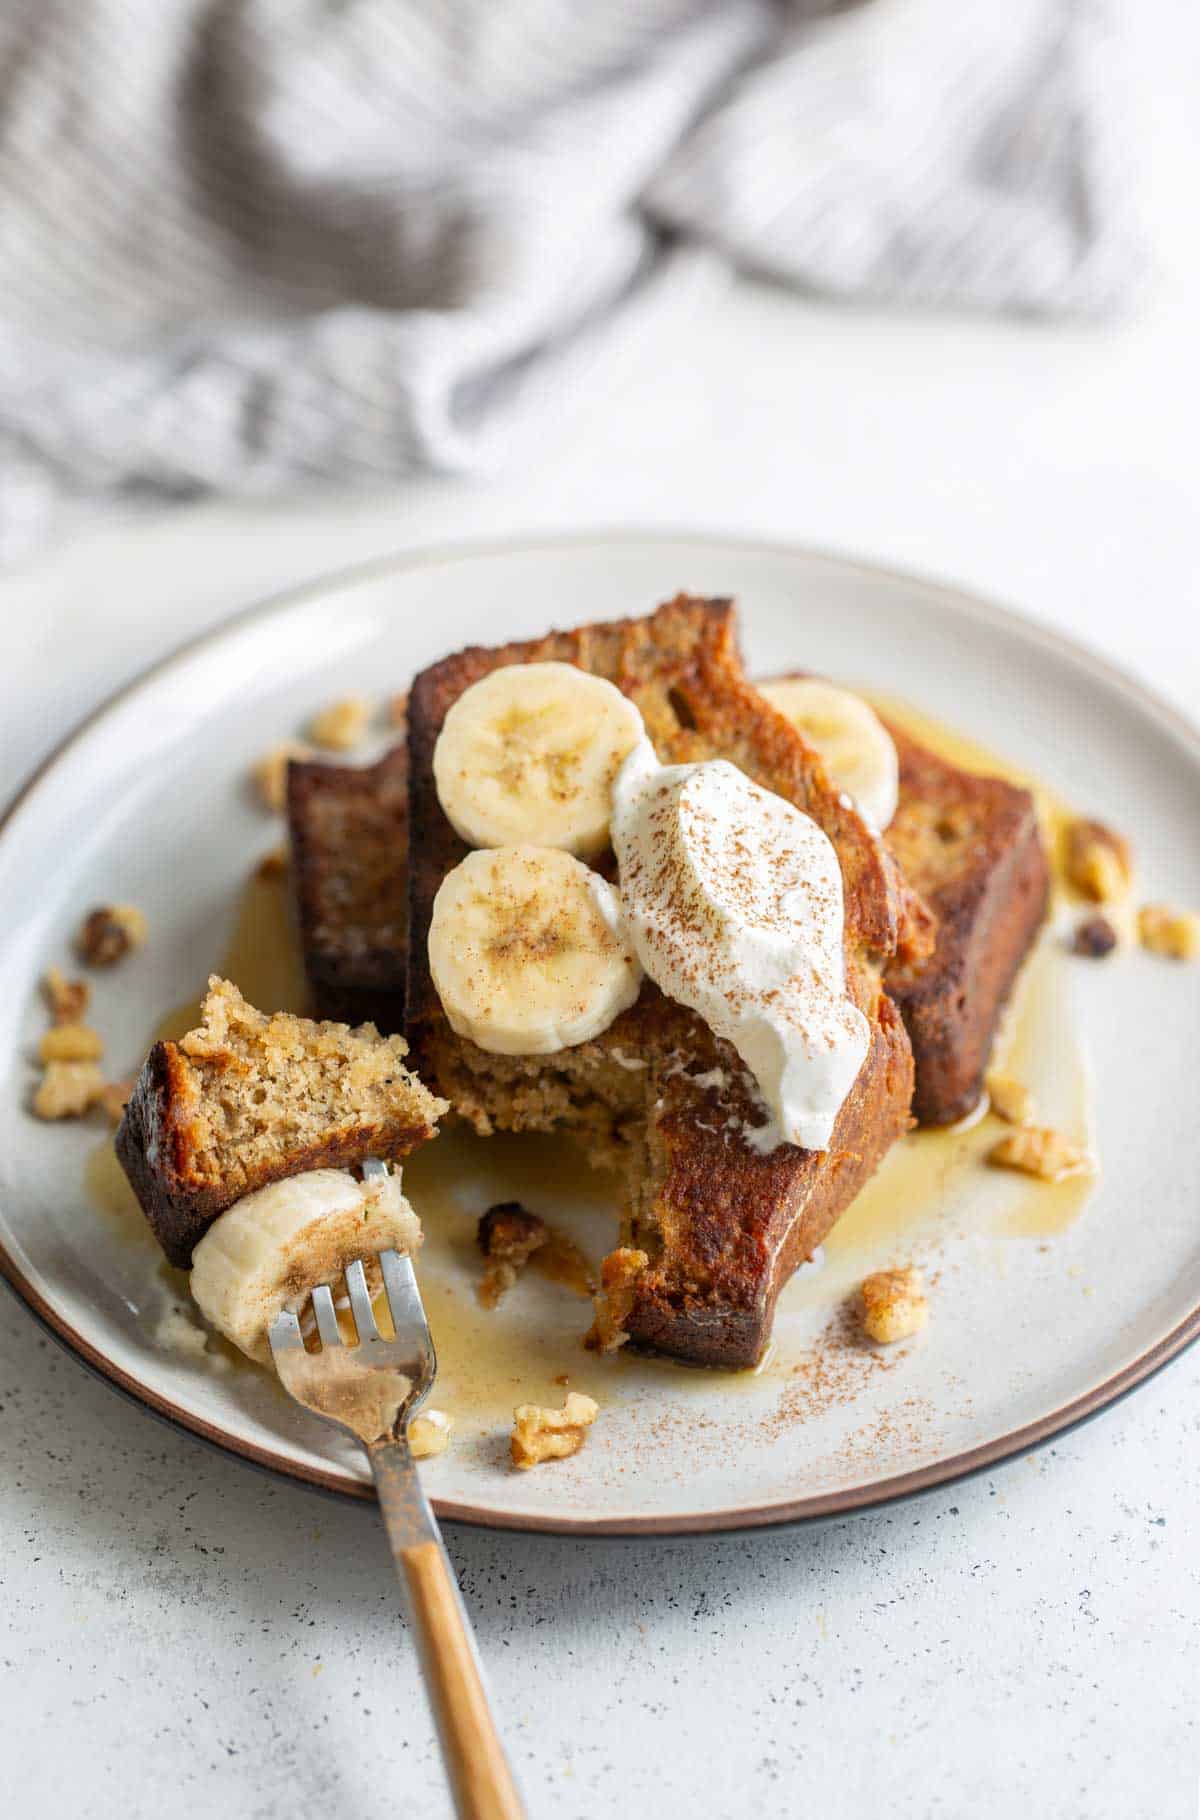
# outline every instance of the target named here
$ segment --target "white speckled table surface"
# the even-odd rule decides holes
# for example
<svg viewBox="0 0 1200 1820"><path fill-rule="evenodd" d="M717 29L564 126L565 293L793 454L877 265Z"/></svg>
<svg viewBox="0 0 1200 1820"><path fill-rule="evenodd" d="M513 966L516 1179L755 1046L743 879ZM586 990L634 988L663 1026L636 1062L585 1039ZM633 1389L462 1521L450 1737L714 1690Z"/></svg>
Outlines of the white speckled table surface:
<svg viewBox="0 0 1200 1820"><path fill-rule="evenodd" d="M0 775L8 788L108 689L186 636L266 592L384 551L430 541L605 524L671 524L807 540L958 579L1088 639L1194 713L1200 700L1200 471L1195 460L1200 253L1189 227L1200 142L1194 107L1200 32L1181 7L1158 1L1146 12L1179 40L1146 119L1151 221L1161 268L1136 320L1103 329L842 313L739 284L698 320L667 324L617 394L587 406L538 472L485 488L444 485L262 509L129 512L79 523L59 548L0 580L4 683ZM448 1532L533 1815L803 1813L837 1815L1191 1819L1197 1811L1200 1584L1194 1514L1200 1501L1199 1358L1192 1353L1115 1410L1029 1460L908 1506L821 1530L635 1544ZM450 1812L381 1533L372 1514L270 1481L165 1428L86 1376L7 1296L0 1300L0 1673L8 1812L269 1820L297 1813L444 1815Z"/></svg>

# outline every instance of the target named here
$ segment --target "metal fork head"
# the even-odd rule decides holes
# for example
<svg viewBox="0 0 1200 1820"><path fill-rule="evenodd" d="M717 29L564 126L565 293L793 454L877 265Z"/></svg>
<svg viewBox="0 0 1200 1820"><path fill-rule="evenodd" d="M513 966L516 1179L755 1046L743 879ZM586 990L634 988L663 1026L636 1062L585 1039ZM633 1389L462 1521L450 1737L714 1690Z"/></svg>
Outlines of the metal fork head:
<svg viewBox="0 0 1200 1820"><path fill-rule="evenodd" d="M307 1350L298 1313L284 1310L269 1329L270 1346L281 1381L293 1398L313 1413L349 1431L366 1445L387 1438L399 1438L429 1393L436 1371L436 1355L410 1258L391 1250L378 1253L378 1263L395 1337L382 1336L376 1320L363 1259L354 1260L343 1273L358 1344L345 1344L331 1287L322 1284L312 1292L312 1306L320 1348Z"/></svg>

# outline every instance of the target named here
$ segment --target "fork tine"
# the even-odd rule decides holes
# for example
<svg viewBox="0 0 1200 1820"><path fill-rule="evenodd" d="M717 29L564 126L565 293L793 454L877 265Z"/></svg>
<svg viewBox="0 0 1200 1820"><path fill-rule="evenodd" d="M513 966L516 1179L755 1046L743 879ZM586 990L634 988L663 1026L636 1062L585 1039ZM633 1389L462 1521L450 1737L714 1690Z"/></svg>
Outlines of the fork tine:
<svg viewBox="0 0 1200 1820"><path fill-rule="evenodd" d="M347 1266L345 1276L352 1311L360 1343L381 1338L371 1305L371 1299L365 1276L364 1262L360 1259Z"/></svg>
<svg viewBox="0 0 1200 1820"><path fill-rule="evenodd" d="M272 1353L276 1355L283 1352L305 1349L298 1316L294 1313L283 1309L272 1325L268 1335Z"/></svg>
<svg viewBox="0 0 1200 1820"><path fill-rule="evenodd" d="M388 1303L396 1333L421 1332L428 1326L417 1286L411 1257L400 1254L393 1250L386 1250L378 1254Z"/></svg>
<svg viewBox="0 0 1200 1820"><path fill-rule="evenodd" d="M331 1289L328 1285L320 1285L312 1291L312 1304L319 1335L323 1345L342 1345L342 1339Z"/></svg>

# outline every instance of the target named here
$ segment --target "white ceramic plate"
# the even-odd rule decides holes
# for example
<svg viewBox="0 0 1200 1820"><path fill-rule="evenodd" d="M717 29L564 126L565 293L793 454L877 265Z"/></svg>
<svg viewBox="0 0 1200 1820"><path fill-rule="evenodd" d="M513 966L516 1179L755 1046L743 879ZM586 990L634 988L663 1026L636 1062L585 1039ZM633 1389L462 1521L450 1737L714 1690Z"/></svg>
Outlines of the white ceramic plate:
<svg viewBox="0 0 1200 1820"><path fill-rule="evenodd" d="M1094 657L1000 609L925 582L794 549L676 536L629 535L428 554L329 581L248 614L159 667L82 727L19 797L0 835L0 1057L4 1071L0 1184L0 1265L21 1296L80 1357L153 1410L253 1461L326 1488L362 1494L367 1482L359 1460L286 1402L265 1373L174 1353L157 1336L168 1285L148 1244L90 1204L83 1183L102 1128L40 1125L25 1109L34 1075L29 1058L44 1018L33 984L47 962L64 959L83 908L116 898L145 908L152 939L137 959L98 980L94 1010L117 1073L136 1063L162 1010L195 992L226 949L234 903L251 861L279 838L244 789L250 762L339 692L401 690L415 670L453 648L646 609L680 588L738 597L748 661L758 675L803 666L899 696L971 735L1131 835L1150 896L1200 904L1200 737L1164 706ZM1030 1188L960 1157L923 1170L902 1155L817 1272L803 1273L782 1299L774 1357L758 1377L736 1379L581 1353L582 1304L538 1281L523 1282L495 1317L472 1313L471 1219L489 1201L518 1190L599 1248L613 1231L605 1184L574 1170L549 1172L528 1145L431 1147L413 1175L432 1232L427 1288L435 1327L454 1318L458 1351L475 1324L477 1359L442 1378L434 1400L461 1415L455 1447L425 1470L441 1514L500 1525L601 1533L710 1529L819 1516L875 1505L1013 1455L1113 1400L1186 1345L1200 1328L1200 1239L1194 1075L1200 972L1134 952L1103 964L1063 963L1038 1012L1044 1026L1029 1065L1049 1117L1080 1122L1072 1031L1091 1060L1103 1179L1080 1216L1058 1233L1056 1202L1030 1214ZM520 1475L505 1465L503 1410L552 1381L553 1366L599 1397L603 1411L586 1449L570 1463ZM884 1355L859 1346L839 1323L847 1292L867 1269L912 1258L923 1261L932 1281L932 1323L921 1340ZM537 1335L523 1379L520 1348Z"/></svg>

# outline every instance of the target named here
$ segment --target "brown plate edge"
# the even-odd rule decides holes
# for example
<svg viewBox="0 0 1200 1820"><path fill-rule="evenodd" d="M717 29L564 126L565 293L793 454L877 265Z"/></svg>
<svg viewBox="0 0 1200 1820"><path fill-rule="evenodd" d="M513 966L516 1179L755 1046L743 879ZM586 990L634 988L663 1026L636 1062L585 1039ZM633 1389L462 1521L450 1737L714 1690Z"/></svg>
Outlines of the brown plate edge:
<svg viewBox="0 0 1200 1820"><path fill-rule="evenodd" d="M1061 1408L978 1447L889 1478L819 1496L705 1512L619 1518L560 1517L539 1512L504 1511L430 1496L438 1518L489 1529L595 1537L675 1536L716 1533L825 1521L875 1511L972 1477L1071 1431L1117 1403L1200 1339L1200 1310L1198 1306L1173 1330L1121 1370ZM357 1502L374 1502L374 1487L337 1472L297 1462L241 1439L165 1399L119 1367L64 1321L15 1265L0 1242L0 1276L51 1336L91 1373L165 1423L259 1469L329 1495Z"/></svg>
<svg viewBox="0 0 1200 1820"><path fill-rule="evenodd" d="M1200 730L1176 706L1087 644L963 586L840 552L775 540L684 529L596 528L588 532L461 543L384 557L287 590L233 614L144 668L82 719L43 757L0 814L0 835L36 785L86 730L153 677L247 622L304 602L317 590L441 563L606 542L643 543L689 542L822 561L925 590L994 623L1018 627L1027 637L1068 658L1133 698L1200 752ZM575 1518L489 1508L430 1497L440 1519L491 1529L596 1537L705 1534L823 1521L879 1509L967 1478L1027 1452L1091 1419L1154 1376L1200 1337L1200 1303L1176 1327L1122 1369L1059 1409L968 1451L886 1479L822 1495L701 1513L617 1518ZM360 1502L374 1501L374 1487L338 1472L300 1463L238 1438L158 1395L103 1354L64 1320L32 1284L0 1238L0 1277L54 1339L98 1378L169 1425L259 1469L331 1495Z"/></svg>

